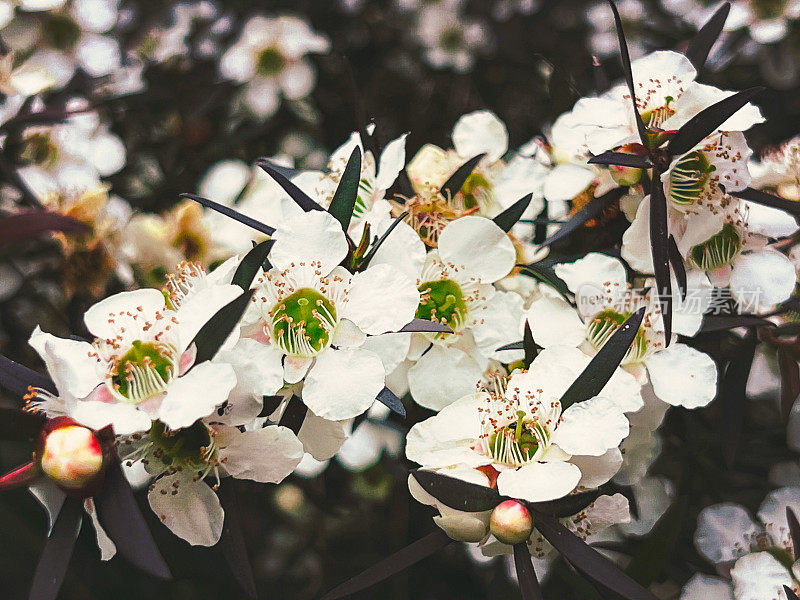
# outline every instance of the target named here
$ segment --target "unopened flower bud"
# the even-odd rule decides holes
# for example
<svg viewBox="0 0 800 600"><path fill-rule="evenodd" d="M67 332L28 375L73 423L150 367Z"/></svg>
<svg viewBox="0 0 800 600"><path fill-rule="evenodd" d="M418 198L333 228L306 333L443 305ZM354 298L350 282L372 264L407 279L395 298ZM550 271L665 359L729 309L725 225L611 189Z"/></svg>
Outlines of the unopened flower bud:
<svg viewBox="0 0 800 600"><path fill-rule="evenodd" d="M103 454L99 443L93 432L88 428L78 425L69 425L53 429L45 438L40 461L42 470L61 487L67 489L78 489L83 487L102 471L103 463Z"/></svg>
<svg viewBox="0 0 800 600"><path fill-rule="evenodd" d="M642 169L637 167L614 165L609 165L609 171L615 182L622 186L632 186L637 184L641 180L642 174ZM640 144L626 144L618 149L617 152L628 154L643 154L647 150Z"/></svg>
<svg viewBox="0 0 800 600"><path fill-rule="evenodd" d="M490 531L500 542L511 545L524 542L530 537L533 527L533 519L527 508L519 502L512 500L506 500L495 507L490 517Z"/></svg>

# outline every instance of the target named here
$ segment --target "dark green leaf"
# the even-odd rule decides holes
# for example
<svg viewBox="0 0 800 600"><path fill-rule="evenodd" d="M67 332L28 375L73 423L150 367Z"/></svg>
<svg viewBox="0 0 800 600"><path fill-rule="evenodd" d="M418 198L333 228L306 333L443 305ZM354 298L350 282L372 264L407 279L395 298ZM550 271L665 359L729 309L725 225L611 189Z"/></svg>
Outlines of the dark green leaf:
<svg viewBox="0 0 800 600"><path fill-rule="evenodd" d="M199 364L205 361L213 359L219 349L238 324L251 301L254 290L245 290L241 295L224 306L202 326L192 342L196 347L196 355L195 364Z"/></svg>
<svg viewBox="0 0 800 600"><path fill-rule="evenodd" d="M307 407L300 397L296 396L292 396L280 418L279 425L287 427L297 435L302 426L308 411Z"/></svg>
<svg viewBox="0 0 800 600"><path fill-rule="evenodd" d="M267 417L274 413L280 405L284 398L283 396L277 395L268 395L262 397L262 409L258 416L261 417Z"/></svg>
<svg viewBox="0 0 800 600"><path fill-rule="evenodd" d="M35 371L0 354L0 387L15 395L22 397L28 392L28 387L31 386L35 388L42 389L53 394L57 395L58 391L54 383L50 378Z"/></svg>
<svg viewBox="0 0 800 600"><path fill-rule="evenodd" d="M78 498L67 496L56 519L36 568L28 600L56 600L60 588L67 570L81 526L83 511L82 500Z"/></svg>
<svg viewBox="0 0 800 600"><path fill-rule="evenodd" d="M676 277L682 302L686 300L687 290L687 278L685 266L683 258L678 248L673 235L670 234L668 241L668 250L669 260Z"/></svg>
<svg viewBox="0 0 800 600"><path fill-rule="evenodd" d="M674 156L681 155L691 150L707 136L716 130L730 117L766 88L758 86L746 89L722 100L701 111L682 126L668 143L667 150ZM654 174L653 181L658 181Z"/></svg>
<svg viewBox="0 0 800 600"><path fill-rule="evenodd" d="M569 495L559 499L545 502L530 502L526 503L530 509L553 515L558 518L564 518L573 516L581 512L594 502L603 492L599 489L595 489L587 491Z"/></svg>
<svg viewBox="0 0 800 600"><path fill-rule="evenodd" d="M566 283L557 276L553 268L548 265L533 263L524 266L521 273L532 277L556 290L562 297L569 301L570 291Z"/></svg>
<svg viewBox="0 0 800 600"><path fill-rule="evenodd" d="M526 319L524 326L523 339L524 365L527 370L538 354L539 348L534 341L528 320Z"/></svg>
<svg viewBox="0 0 800 600"><path fill-rule="evenodd" d="M398 333L420 332L443 333L453 333L453 330L448 326L437 321L416 318L401 328Z"/></svg>
<svg viewBox="0 0 800 600"><path fill-rule="evenodd" d="M594 156L589 159L588 163L592 164L611 165L640 168L645 169L652 167L652 163L647 155L639 154L635 154L620 152L607 151L599 155Z"/></svg>
<svg viewBox="0 0 800 600"><path fill-rule="evenodd" d="M720 426L720 437L723 447L723 453L726 463L729 467L733 465L740 440L746 407L746 386L758 342L755 333L751 328L740 343L740 347L726 367L722 379L718 401L724 402L724 409L721 413Z"/></svg>
<svg viewBox="0 0 800 600"><path fill-rule="evenodd" d="M234 273L231 283L239 286L244 290L248 290L252 283L260 268L262 268L271 248L275 240L267 240L258 244L249 251L244 257Z"/></svg>
<svg viewBox="0 0 800 600"><path fill-rule="evenodd" d="M644 316L646 308L642 307L625 321L614 333L602 347L563 395L561 399L562 411L573 404L587 400L598 395L613 375L623 359L629 348L634 341Z"/></svg>
<svg viewBox="0 0 800 600"><path fill-rule="evenodd" d="M581 209L554 234L543 242L542 246L548 246L568 236L580 228L588 221L600 215L604 209L605 209L624 195L625 188L614 188L608 192L591 200Z"/></svg>
<svg viewBox="0 0 800 600"><path fill-rule="evenodd" d="M258 166L272 177L290 197L293 200L306 212L314 210L325 211L322 207L292 182L279 170L270 162L262 160L257 162Z"/></svg>
<svg viewBox="0 0 800 600"><path fill-rule="evenodd" d="M454 197L460 190L479 162L483 159L486 154L482 153L474 157L467 161L456 170L441 187L441 193L445 196Z"/></svg>
<svg viewBox="0 0 800 600"><path fill-rule="evenodd" d="M388 388L384 387L375 398L380 402L389 408L394 412L404 417L406 416L406 410L401 400Z"/></svg>
<svg viewBox="0 0 800 600"><path fill-rule="evenodd" d="M525 349L523 340L518 342L515 342L507 344L496 349L497 352L512 350L523 350Z"/></svg>
<svg viewBox="0 0 800 600"><path fill-rule="evenodd" d="M653 170L653 181L657 183L652 186L650 201L650 235L651 249L656 285L656 294L661 307L664 324L665 344L669 345L671 341L672 319L672 297L667 214L667 202L660 180L660 173L657 168Z"/></svg>
<svg viewBox="0 0 800 600"><path fill-rule="evenodd" d="M646 538L638 547L631 561L626 570L627 574L644 586L648 586L657 579L666 566L674 551L680 534L685 526L688 503L685 498L680 498L671 505L654 526Z"/></svg>
<svg viewBox="0 0 800 600"><path fill-rule="evenodd" d="M291 167L287 167L279 164L266 157L262 157L258 159L257 163L264 163L269 165L274 171L279 173L288 179L293 178L301 173L299 170Z"/></svg>
<svg viewBox="0 0 800 600"><path fill-rule="evenodd" d="M794 511L790 506L786 506L786 512L787 522L795 556L800 556L800 524Z"/></svg>
<svg viewBox="0 0 800 600"><path fill-rule="evenodd" d="M750 315L704 315L700 333L708 333L718 331L723 331L741 327L759 327L763 326L770 327L774 327L774 323L758 316Z"/></svg>
<svg viewBox="0 0 800 600"><path fill-rule="evenodd" d="M265 235L272 235L276 229L244 215L233 209L213 201L194 194L184 193L179 196L190 199L196 202L245 225Z"/></svg>
<svg viewBox="0 0 800 600"><path fill-rule="evenodd" d="M709 54L714 44L719 37L723 29L729 13L731 6L729 2L725 2L717 10L711 18L700 29L690 43L686 50L685 54L699 74L702 70L707 60Z"/></svg>
<svg viewBox="0 0 800 600"><path fill-rule="evenodd" d="M339 183L329 206L328 211L341 225L343 230L346 234L352 218L355 205L358 196L361 173L361 151L359 147L355 146L350 156L343 172Z"/></svg>
<svg viewBox="0 0 800 600"><path fill-rule="evenodd" d="M377 251L403 219L408 216L409 212L404 212L397 217L387 229L382 236L375 241L370 249L361 262L360 269L362 270L368 267L371 260L375 255Z"/></svg>
<svg viewBox="0 0 800 600"><path fill-rule="evenodd" d="M412 475L425 491L447 506L453 509L470 512L480 512L494 509L503 499L495 489L443 475L439 473L417 469L412 471Z"/></svg>
<svg viewBox="0 0 800 600"><path fill-rule="evenodd" d="M783 585L787 598L787 600L800 600L793 590L787 586Z"/></svg>
<svg viewBox="0 0 800 600"><path fill-rule="evenodd" d="M532 199L532 193L529 193L498 215L494 217L493 221L505 232L509 232L512 228L519 220L527 209Z"/></svg>
<svg viewBox="0 0 800 600"><path fill-rule="evenodd" d="M219 542L219 547L235 579L248 598L257 599L257 594L251 566L244 540L235 491L233 487L233 478L228 478L221 487L217 493L224 512L223 528Z"/></svg>
<svg viewBox="0 0 800 600"><path fill-rule="evenodd" d="M515 568L521 595L523 600L543 600L542 592L535 572L533 566L531 557L526 543L515 544L513 548Z"/></svg>

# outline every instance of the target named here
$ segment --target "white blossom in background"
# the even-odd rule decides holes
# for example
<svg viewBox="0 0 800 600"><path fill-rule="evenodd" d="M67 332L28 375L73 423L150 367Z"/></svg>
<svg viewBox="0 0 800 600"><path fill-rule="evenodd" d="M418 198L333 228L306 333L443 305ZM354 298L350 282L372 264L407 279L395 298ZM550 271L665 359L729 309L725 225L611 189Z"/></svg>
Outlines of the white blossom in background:
<svg viewBox="0 0 800 600"><path fill-rule="evenodd" d="M307 59L310 53L327 53L331 46L327 38L313 31L305 21L297 17L288 16L268 17L259 15L251 18L243 27L239 37L220 59L220 72L223 77L244 85L243 102L254 115L262 119L272 116L279 108L282 96L288 100L298 100L304 98L313 90L316 80L316 74L313 64Z"/></svg>
<svg viewBox="0 0 800 600"><path fill-rule="evenodd" d="M586 22L592 30L588 39L589 50L597 56L603 58L616 55L620 49L612 11L606 3L599 2L591 4L586 10L585 17ZM615 3L622 20L628 46L632 58L641 57L645 52L645 38L642 34L646 7L640 0L623 0Z"/></svg>
<svg viewBox="0 0 800 600"><path fill-rule="evenodd" d="M758 161L752 160L749 167L752 176L751 187L774 193L788 200L800 201L800 137L796 137L780 145L777 149L766 151Z"/></svg>
<svg viewBox="0 0 800 600"><path fill-rule="evenodd" d="M425 60L434 68L439 69L449 68L459 73L465 73L473 68L476 56L486 51L492 45L491 32L484 22L479 19L467 16L463 13L461 0L448 0L424 5L417 10L414 34L422 47Z"/></svg>
<svg viewBox="0 0 800 600"><path fill-rule="evenodd" d="M786 514L787 506L796 511L800 497L800 487L784 487L769 493L760 506L755 521L744 507L733 503L723 503L707 507L700 513L694 538L697 551L723 574L728 573L724 578L697 574L683 588L680 600L707 600L712 599L759 600L766 598L786 600L785 585L798 594L800 566L795 560Z"/></svg>

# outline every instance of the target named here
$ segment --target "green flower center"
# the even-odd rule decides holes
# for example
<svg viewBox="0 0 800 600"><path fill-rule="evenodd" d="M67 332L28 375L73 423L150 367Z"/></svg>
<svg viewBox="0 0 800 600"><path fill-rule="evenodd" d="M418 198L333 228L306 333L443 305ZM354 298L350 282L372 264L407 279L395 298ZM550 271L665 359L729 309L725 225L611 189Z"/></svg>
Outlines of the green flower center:
<svg viewBox="0 0 800 600"><path fill-rule="evenodd" d="M544 449L549 445L552 434L550 430L540 419L530 417L524 410L516 410L517 420L507 425L497 428L483 438L483 447L484 453L497 463L510 466L519 467L538 459L540 449Z"/></svg>
<svg viewBox="0 0 800 600"><path fill-rule="evenodd" d="M259 52L256 65L256 71L259 76L266 77L271 77L276 75L284 69L286 63L285 59L278 49L274 47L269 47Z"/></svg>
<svg viewBox="0 0 800 600"><path fill-rule="evenodd" d="M608 309L596 314L586 325L586 337L591 346L599 351L617 330L633 313L629 312L624 314ZM644 328L640 327L633 342L622 360L622 364L628 364L641 361L646 355L648 346Z"/></svg>
<svg viewBox="0 0 800 600"><path fill-rule="evenodd" d="M65 15L52 15L43 23L43 36L50 46L59 50L69 50L73 48L80 38L81 33L81 29L72 19Z"/></svg>
<svg viewBox="0 0 800 600"><path fill-rule="evenodd" d="M461 287L454 281L447 279L435 281L425 282L418 287L421 295L421 299L415 317L419 319L435 321L448 326L455 331L459 331L464 325L467 314L467 307ZM448 334L437 334L441 336Z"/></svg>
<svg viewBox="0 0 800 600"><path fill-rule="evenodd" d="M460 30L454 26L443 31L440 36L439 41L440 46L445 50L450 51L456 51L462 46L462 34Z"/></svg>
<svg viewBox="0 0 800 600"><path fill-rule="evenodd" d="M787 4L787 0L751 0L750 4L755 14L759 19L768 20L780 17L783 13Z"/></svg>
<svg viewBox="0 0 800 600"><path fill-rule="evenodd" d="M23 159L33 164L52 166L58 160L58 149L48 134L42 133L35 133L26 137L23 149L21 155Z"/></svg>
<svg viewBox="0 0 800 600"><path fill-rule="evenodd" d="M112 371L111 382L111 387L116 396L123 401L128 401L138 404L164 391L175 375L177 360L177 350L170 345L154 342L144 342L137 340L132 343L131 348L119 359Z"/></svg>
<svg viewBox="0 0 800 600"><path fill-rule="evenodd" d="M491 185L485 177L476 171L474 171L466 179L460 190L464 197L464 209L468 210L476 207L481 208L489 203L489 197L491 193Z"/></svg>
<svg viewBox="0 0 800 600"><path fill-rule="evenodd" d="M287 354L308 357L314 356L327 347L337 323L336 311L332 303L317 290L310 288L303 288L286 297L271 311L274 339Z"/></svg>
<svg viewBox="0 0 800 600"><path fill-rule="evenodd" d="M674 99L673 97L666 96L664 105L641 113L642 120L646 125L648 129L652 132L660 130L663 123L676 112L669 106Z"/></svg>
<svg viewBox="0 0 800 600"><path fill-rule="evenodd" d="M705 154L699 150L695 150L682 157L676 164L670 173L670 199L678 205L691 205L700 197L706 186L710 175L717 168L709 162Z"/></svg>
<svg viewBox="0 0 800 600"><path fill-rule="evenodd" d="M700 268L706 271L712 271L731 263L741 250L742 241L739 233L731 223L726 222L720 232L712 236L707 240L693 247L690 252L693 262Z"/></svg>
<svg viewBox="0 0 800 600"><path fill-rule="evenodd" d="M208 469L216 461L217 449L208 427L201 421L197 421L189 427L177 430L169 430L161 421L154 421L149 431L149 435L154 447L154 456L169 466L185 466L200 471Z"/></svg>

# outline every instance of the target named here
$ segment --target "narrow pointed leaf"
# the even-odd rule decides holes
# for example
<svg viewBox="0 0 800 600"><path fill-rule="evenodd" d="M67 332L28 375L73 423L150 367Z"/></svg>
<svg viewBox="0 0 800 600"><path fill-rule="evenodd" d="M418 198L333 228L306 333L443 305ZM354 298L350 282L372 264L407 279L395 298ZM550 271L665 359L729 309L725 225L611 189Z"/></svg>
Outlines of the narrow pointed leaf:
<svg viewBox="0 0 800 600"><path fill-rule="evenodd" d="M777 354L780 376L781 406L781 413L784 423L788 423L790 414L796 400L800 394L800 366L789 348L782 346L777 349Z"/></svg>
<svg viewBox="0 0 800 600"><path fill-rule="evenodd" d="M61 232L67 234L80 234L88 232L89 227L83 222L56 212L37 210L0 217L0 246L6 245L37 238L53 232Z"/></svg>
<svg viewBox="0 0 800 600"><path fill-rule="evenodd" d="M268 161L260 161L256 164L274 179L289 196L293 200L306 212L317 210L323 211L324 209L316 202L297 186L288 179L282 172L277 169Z"/></svg>
<svg viewBox="0 0 800 600"><path fill-rule="evenodd" d="M321 600L337 600L366 589L412 566L453 542L442 529L437 530L414 542L333 589L323 596Z"/></svg>
<svg viewBox="0 0 800 600"><path fill-rule="evenodd" d="M30 483L40 475L40 471L36 462L32 461L14 469L0 478L0 491L22 487Z"/></svg>
<svg viewBox="0 0 800 600"><path fill-rule="evenodd" d="M496 489L468 482L434 472L417 469L412 471L412 475L423 488L430 494L447 506L453 509L470 512L479 512L493 509L503 500Z"/></svg>
<svg viewBox="0 0 800 600"><path fill-rule="evenodd" d="M33 439L40 431L45 422L45 417L40 413L35 413L12 408L0 407L0 440L15 441L25 441Z"/></svg>
<svg viewBox="0 0 800 600"><path fill-rule="evenodd" d="M504 232L509 232L512 228L519 220L527 209L532 199L532 193L529 193L506 209L492 219Z"/></svg>
<svg viewBox="0 0 800 600"><path fill-rule="evenodd" d="M729 330L739 327L774 327L775 324L764 318L752 315L704 315L700 333L706 333Z"/></svg>
<svg viewBox="0 0 800 600"><path fill-rule="evenodd" d="M785 585L783 586L787 597L787 600L800 600L793 590L787 586Z"/></svg>
<svg viewBox="0 0 800 600"><path fill-rule="evenodd" d="M347 233L353 214L354 207L358 196L361 173L361 151L359 147L355 146L350 156L343 172L339 183L332 199L328 211L341 225L344 232Z"/></svg>
<svg viewBox="0 0 800 600"><path fill-rule="evenodd" d="M238 324L251 301L253 290L245 290L242 294L221 308L198 332L192 342L196 347L196 354L195 365L213 359L219 349Z"/></svg>
<svg viewBox="0 0 800 600"><path fill-rule="evenodd" d="M781 197L765 192L751 188L747 188L744 190L731 192L731 194L743 199L760 204L785 211L796 216L800 216L800 202L785 199Z"/></svg>
<svg viewBox="0 0 800 600"><path fill-rule="evenodd" d="M402 402L388 387L384 387L375 398L380 402L402 417L406 417L406 410Z"/></svg>
<svg viewBox="0 0 800 600"><path fill-rule="evenodd" d="M375 255L378 250L388 237L400 223L404 219L408 216L409 212L404 212L396 218L387 229L382 236L375 241L370 249L365 256L359 268L362 270L368 267L371 260Z"/></svg>
<svg viewBox="0 0 800 600"><path fill-rule="evenodd" d="M593 55L592 60L595 90L598 94L606 90L610 87L608 76L605 69L597 57Z"/></svg>
<svg viewBox="0 0 800 600"><path fill-rule="evenodd" d="M263 405L258 417L267 417L274 413L280 405L284 398L283 396L277 395L271 395L269 396L263 396L262 399Z"/></svg>
<svg viewBox="0 0 800 600"><path fill-rule="evenodd" d="M615 22L622 65L625 78L630 95L640 140L646 147L648 143L647 131L639 111L636 99L635 90L635 84L633 78L630 55L624 33L621 19L617 8L613 0L608 0L610 6L612 10Z"/></svg>
<svg viewBox="0 0 800 600"><path fill-rule="evenodd" d="M179 196L190 199L202 205L228 217L266 235L271 235L275 233L275 228L248 217L233 209L206 198L194 194L184 193Z"/></svg>
<svg viewBox="0 0 800 600"><path fill-rule="evenodd" d="M422 332L453 333L453 330L448 326L436 321L415 318L410 322L402 327L398 332L399 333Z"/></svg>
<svg viewBox="0 0 800 600"><path fill-rule="evenodd" d="M224 520L222 533L219 542L219 547L235 579L248 598L254 599L258 597L252 570L243 536L241 523L239 516L236 496L232 481L226 481L220 488L218 492L220 503L224 511Z"/></svg>
<svg viewBox="0 0 800 600"><path fill-rule="evenodd" d="M600 215L602 211L613 203L621 198L624 193L624 188L616 188L604 194L591 200L581 209L554 234L542 243L542 247L548 246L568 236L580 228L588 221Z"/></svg>
<svg viewBox="0 0 800 600"><path fill-rule="evenodd" d="M698 72L702 70L708 58L710 51L717 40L723 29L732 5L726 1L700 29L690 43L685 53L686 56Z"/></svg>
<svg viewBox="0 0 800 600"><path fill-rule="evenodd" d="M108 467L101 490L94 497L99 521L109 536L115 543L120 554L138 568L151 575L163 579L171 579L171 573L156 544L135 499L131 488L119 462L115 460Z"/></svg>
<svg viewBox="0 0 800 600"><path fill-rule="evenodd" d="M620 570L617 566L563 526L555 517L537 511L535 515L536 526L540 533L578 570L588 577L610 590L621 595L628 600L657 600L653 594Z"/></svg>
<svg viewBox="0 0 800 600"><path fill-rule="evenodd" d="M687 278L684 260L677 246L674 236L670 234L668 241L668 249L669 261L677 280L682 301L686 301L687 291Z"/></svg>
<svg viewBox="0 0 800 600"><path fill-rule="evenodd" d="M534 263L524 266L521 272L526 275L532 277L556 290L565 300L569 301L571 292L565 282L558 277L552 267L541 264Z"/></svg>
<svg viewBox="0 0 800 600"><path fill-rule="evenodd" d="M287 167L279 164L266 157L260 157L257 162L260 163L265 163L269 165L272 169L287 178L290 179L298 175L301 171L297 169L291 167Z"/></svg>
<svg viewBox="0 0 800 600"><path fill-rule="evenodd" d="M526 319L524 327L523 338L524 362L525 369L528 369L538 354L539 348L535 343L532 334L528 320Z"/></svg>
<svg viewBox="0 0 800 600"><path fill-rule="evenodd" d="M643 542L640 543L625 572L642 585L648 586L658 578L674 552L679 536L686 521L686 515L688 504L684 496L674 502L661 517L654 526Z"/></svg>
<svg viewBox="0 0 800 600"><path fill-rule="evenodd" d="M231 283L239 286L244 290L248 290L259 270L263 265L275 240L267 240L258 244L254 247L245 255L234 273Z"/></svg>
<svg viewBox="0 0 800 600"><path fill-rule="evenodd" d="M724 402L724 408L720 422L723 457L730 468L734 463L741 435L746 407L746 386L758 341L754 331L750 330L746 335L740 348L727 365L723 374L718 399Z"/></svg>
<svg viewBox="0 0 800 600"><path fill-rule="evenodd" d="M497 352L505 351L510 350L524 350L525 348L524 341L518 341L520 342L515 342L507 344L496 349Z"/></svg>
<svg viewBox="0 0 800 600"><path fill-rule="evenodd" d="M29 596L29 600L56 600L60 588L67 570L81 526L83 512L82 501L74 497L67 497L62 506L51 531L35 571Z"/></svg>
<svg viewBox="0 0 800 600"><path fill-rule="evenodd" d="M29 386L36 388L45 390L53 394L59 394L54 383L50 378L35 371L0 354L0 387L17 396L24 396L28 391Z"/></svg>
<svg viewBox="0 0 800 600"><path fill-rule="evenodd" d="M656 292L662 312L666 345L670 345L672 324L672 300L667 213L667 203L660 180L660 173L654 168L653 180L657 185L652 186L650 202L650 233L651 249L656 285Z"/></svg>
<svg viewBox="0 0 800 600"><path fill-rule="evenodd" d="M520 592L523 600L543 600L542 592L535 572L533 566L531 557L526 543L514 544L513 551L514 561Z"/></svg>
<svg viewBox="0 0 800 600"><path fill-rule="evenodd" d="M280 418L279 425L287 427L297 435L302 426L308 411L307 407L300 397L293 395Z"/></svg>
<svg viewBox="0 0 800 600"><path fill-rule="evenodd" d="M633 167L645 169L652 167L652 163L647 155L643 155L619 152L608 151L592 157L587 162L591 164L612 165L628 167Z"/></svg>
<svg viewBox="0 0 800 600"><path fill-rule="evenodd" d="M701 111L682 126L668 143L667 150L674 156L680 155L689 151L702 141L705 137L716 130L731 116L743 107L758 94L762 92L765 88L758 86L741 91L720 101ZM654 175L653 180L657 181Z"/></svg>
<svg viewBox="0 0 800 600"><path fill-rule="evenodd" d="M595 489L587 491L569 495L559 499L545 502L527 502L529 509L534 510L555 516L557 518L564 518L573 516L579 513L585 509L603 493L601 489Z"/></svg>
<svg viewBox="0 0 800 600"><path fill-rule="evenodd" d="M617 369L629 348L634 341L645 314L645 307L642 307L622 324L602 347L563 395L561 399L561 404L563 410L575 403L584 401L598 395Z"/></svg>
<svg viewBox="0 0 800 600"><path fill-rule="evenodd" d="M470 159L460 166L448 179L441 187L441 193L446 196L454 197L460 190L477 165L486 155L484 152Z"/></svg>
<svg viewBox="0 0 800 600"><path fill-rule="evenodd" d="M795 556L800 556L800 523L793 509L789 505L786 508L786 515L789 528L790 537L792 541L794 553Z"/></svg>

